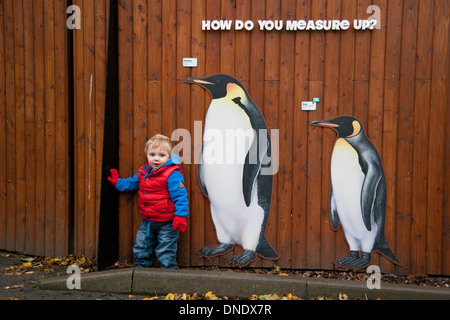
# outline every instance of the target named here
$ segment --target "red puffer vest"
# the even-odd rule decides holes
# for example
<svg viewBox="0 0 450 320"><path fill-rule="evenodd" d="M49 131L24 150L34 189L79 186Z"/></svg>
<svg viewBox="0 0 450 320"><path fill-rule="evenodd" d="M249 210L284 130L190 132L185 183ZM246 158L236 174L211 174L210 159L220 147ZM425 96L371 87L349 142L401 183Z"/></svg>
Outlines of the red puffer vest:
<svg viewBox="0 0 450 320"><path fill-rule="evenodd" d="M176 169L183 173L181 167L177 165L167 165L169 166L162 167L155 171L149 174L144 168L145 166L141 167L138 172L139 186L139 200L140 212L143 219L158 222L163 222L172 221L174 218L175 207L170 195L167 185L167 179Z"/></svg>

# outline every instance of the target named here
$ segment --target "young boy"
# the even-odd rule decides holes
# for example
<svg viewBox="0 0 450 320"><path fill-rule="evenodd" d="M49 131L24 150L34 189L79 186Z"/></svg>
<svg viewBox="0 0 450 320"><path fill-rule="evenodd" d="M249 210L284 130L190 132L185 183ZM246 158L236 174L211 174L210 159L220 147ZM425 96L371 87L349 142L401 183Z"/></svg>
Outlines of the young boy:
<svg viewBox="0 0 450 320"><path fill-rule="evenodd" d="M119 178L119 174L115 169L111 169L111 176L107 178L120 192L139 190L139 203L142 220L139 230L137 231L135 244L133 250L136 268L152 267L152 255L154 251L163 268L175 269L177 265L176 257L179 232L184 232L186 228L186 218L188 214L188 202L183 173L178 156L171 154L172 146L170 139L165 136L157 134L148 141L145 146L145 151L147 158L147 163L139 169L137 173L132 177L124 179Z"/></svg>

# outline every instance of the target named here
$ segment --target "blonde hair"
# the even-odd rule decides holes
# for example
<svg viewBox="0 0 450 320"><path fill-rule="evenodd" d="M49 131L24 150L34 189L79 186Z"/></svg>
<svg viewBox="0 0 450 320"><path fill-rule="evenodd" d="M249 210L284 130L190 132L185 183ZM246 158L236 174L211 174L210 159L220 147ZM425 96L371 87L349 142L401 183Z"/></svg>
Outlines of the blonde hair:
<svg viewBox="0 0 450 320"><path fill-rule="evenodd" d="M172 145L171 141L168 137L161 134L157 134L151 138L146 142L145 147L145 154L149 148L149 147L156 148L160 148L165 151L170 155L172 151Z"/></svg>

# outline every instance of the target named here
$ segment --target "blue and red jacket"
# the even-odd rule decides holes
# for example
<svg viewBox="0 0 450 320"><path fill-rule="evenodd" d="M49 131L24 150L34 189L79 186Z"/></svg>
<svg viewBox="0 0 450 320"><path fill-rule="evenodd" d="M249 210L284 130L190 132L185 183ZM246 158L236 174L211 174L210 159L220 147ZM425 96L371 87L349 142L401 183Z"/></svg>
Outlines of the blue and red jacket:
<svg viewBox="0 0 450 320"><path fill-rule="evenodd" d="M178 156L172 155L171 159L158 169L153 169L147 164L139 168L138 172L132 177L123 179L119 178L116 185L116 189L121 192L139 190L139 200L140 212L143 219L155 222L165 222L172 221L175 215L186 217L188 216L188 199L182 170Z"/></svg>

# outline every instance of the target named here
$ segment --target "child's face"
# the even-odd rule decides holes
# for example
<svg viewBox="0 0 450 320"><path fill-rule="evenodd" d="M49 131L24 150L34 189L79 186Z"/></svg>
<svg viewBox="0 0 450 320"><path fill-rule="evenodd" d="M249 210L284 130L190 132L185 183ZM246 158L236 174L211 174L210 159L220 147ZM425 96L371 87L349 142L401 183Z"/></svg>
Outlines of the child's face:
<svg viewBox="0 0 450 320"><path fill-rule="evenodd" d="M149 164L152 168L153 169L157 169L164 165L170 158L170 156L168 152L162 149L157 147L154 148L150 146L147 150L147 159Z"/></svg>

